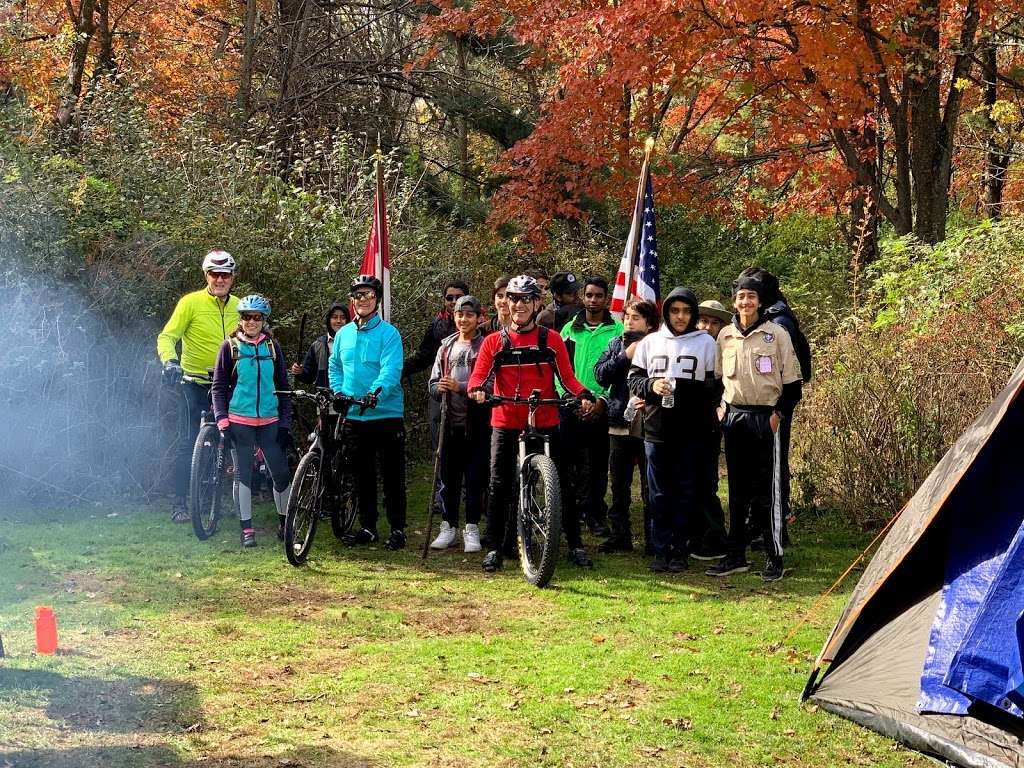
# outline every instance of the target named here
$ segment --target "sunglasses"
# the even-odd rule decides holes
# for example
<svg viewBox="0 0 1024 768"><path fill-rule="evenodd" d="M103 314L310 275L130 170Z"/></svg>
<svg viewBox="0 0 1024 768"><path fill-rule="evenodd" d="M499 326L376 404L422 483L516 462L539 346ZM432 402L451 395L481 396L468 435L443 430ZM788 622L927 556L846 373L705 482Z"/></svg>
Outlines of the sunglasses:
<svg viewBox="0 0 1024 768"><path fill-rule="evenodd" d="M359 291L352 294L352 298L358 301L366 300L377 297L374 291Z"/></svg>
<svg viewBox="0 0 1024 768"><path fill-rule="evenodd" d="M507 299L510 304L516 304L518 303L527 304L533 301L534 297L531 295L525 295L507 294Z"/></svg>
<svg viewBox="0 0 1024 768"><path fill-rule="evenodd" d="M240 320L248 322L263 321L263 315L258 313L254 314L244 313L240 315Z"/></svg>
<svg viewBox="0 0 1024 768"><path fill-rule="evenodd" d="M443 296L446 302L454 302L461 298L462 294L451 294Z"/></svg>
<svg viewBox="0 0 1024 768"><path fill-rule="evenodd" d="M208 275L212 278L216 280L228 280L233 278L233 273L213 272L209 272Z"/></svg>

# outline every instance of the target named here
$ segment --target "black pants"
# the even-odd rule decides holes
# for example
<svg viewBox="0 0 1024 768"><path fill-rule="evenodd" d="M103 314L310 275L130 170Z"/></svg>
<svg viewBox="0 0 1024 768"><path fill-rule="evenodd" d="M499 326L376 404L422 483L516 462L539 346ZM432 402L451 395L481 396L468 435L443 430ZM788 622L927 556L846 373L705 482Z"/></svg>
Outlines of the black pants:
<svg viewBox="0 0 1024 768"><path fill-rule="evenodd" d="M378 519L377 500L377 463L379 459L383 483L385 513L391 530L404 530L406 523L406 481L405 434L403 420L397 417L373 420L360 421L349 419L345 425L345 436L352 456L359 510L359 520L362 528L376 532Z"/></svg>
<svg viewBox="0 0 1024 768"><path fill-rule="evenodd" d="M482 516L484 500L487 490L490 441L490 427L485 424L481 427L476 425L450 428L445 435L441 457L439 495L442 507L442 519L454 527L458 527L460 499L463 483L465 487L465 523L479 524Z"/></svg>
<svg viewBox="0 0 1024 768"><path fill-rule="evenodd" d="M280 492L285 490L290 482L290 471L285 453L277 441L278 423L261 426L252 426L234 423L230 427L229 432L235 453L235 460L237 475L236 479L241 485L252 487L253 463L253 455L257 445L261 448L271 475L274 489Z"/></svg>
<svg viewBox="0 0 1024 768"><path fill-rule="evenodd" d="M651 543L649 497L647 478L647 468L644 442L642 438L627 435L609 435L609 460L608 469L610 480L612 502L608 512L608 516L613 538L625 541L632 541L630 512L634 469L638 464L644 513L644 543Z"/></svg>
<svg viewBox="0 0 1024 768"><path fill-rule="evenodd" d="M721 429L717 422L708 429L706 436L706 446L699 453L697 460L699 468L698 485L698 502L701 513L694 516L691 532L691 545L692 549L713 550L721 554L726 543L726 532L723 509L718 495L719 463L722 435Z"/></svg>
<svg viewBox="0 0 1024 768"><path fill-rule="evenodd" d="M724 437L728 476L730 523L728 550L730 556L744 558L748 541L747 524L748 516L753 530L762 536L766 553L771 556L782 556L782 511L779 462L781 453L779 435L772 432L769 421L771 410L749 410L730 406L722 425Z"/></svg>
<svg viewBox="0 0 1024 768"><path fill-rule="evenodd" d="M645 442L653 537L652 542L655 555L666 558L677 557L685 558L688 553L687 543L689 539L693 517L699 513L698 502L698 457L704 445L700 439L680 435L678 439L665 442Z"/></svg>
<svg viewBox="0 0 1024 768"><path fill-rule="evenodd" d="M191 472L191 466L194 446L199 430L202 412L212 409L209 398L210 385L203 385L193 382L184 381L180 386L182 396L181 407L181 423L179 431L179 443L175 458L174 481L174 493L180 499L185 499L189 495Z"/></svg>
<svg viewBox="0 0 1024 768"><path fill-rule="evenodd" d="M490 550L497 550L508 556L515 556L516 548L515 515L513 511L518 508L518 478L517 471L519 430L494 428L491 435L490 472L490 490L488 502L488 522L485 537L486 547ZM562 524L568 546L572 549L582 547L582 537L576 504L572 494L562 492ZM568 488L564 463L560 460L561 444L558 427L537 430L549 436L551 455L558 470L560 487ZM542 447L538 444L527 449L540 451Z"/></svg>
<svg viewBox="0 0 1024 768"><path fill-rule="evenodd" d="M563 497L570 495L581 506L580 511L588 526L605 526L607 521L608 510L605 498L608 482L609 442L607 415L602 416L592 421L584 421L571 412L562 414L560 424L561 442L565 449L563 458L567 466L562 474L568 477L571 484L562 483ZM565 516L563 511L563 526Z"/></svg>

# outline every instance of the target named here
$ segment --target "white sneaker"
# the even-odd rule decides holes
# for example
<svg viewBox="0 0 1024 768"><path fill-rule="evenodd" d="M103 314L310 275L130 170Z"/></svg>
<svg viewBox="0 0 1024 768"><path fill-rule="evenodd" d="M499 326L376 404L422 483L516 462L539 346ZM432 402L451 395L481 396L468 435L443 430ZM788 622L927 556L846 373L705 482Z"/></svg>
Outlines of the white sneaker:
<svg viewBox="0 0 1024 768"><path fill-rule="evenodd" d="M466 524L463 530L464 550L467 553L478 552L482 550L479 527L474 524Z"/></svg>
<svg viewBox="0 0 1024 768"><path fill-rule="evenodd" d="M441 550L449 548L455 544L457 536L457 529L450 526L448 522L442 520L438 536L430 545L430 549Z"/></svg>

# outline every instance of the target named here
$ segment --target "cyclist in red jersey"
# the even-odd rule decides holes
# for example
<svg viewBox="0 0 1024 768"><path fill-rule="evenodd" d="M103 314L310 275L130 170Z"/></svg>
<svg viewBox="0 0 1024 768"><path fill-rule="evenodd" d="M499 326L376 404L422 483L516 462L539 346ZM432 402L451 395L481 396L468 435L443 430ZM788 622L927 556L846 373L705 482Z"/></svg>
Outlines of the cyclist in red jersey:
<svg viewBox="0 0 1024 768"><path fill-rule="evenodd" d="M542 399L557 398L555 375L566 390L581 400L581 414L587 414L593 406L594 397L575 377L564 342L556 332L537 326L539 287L534 278L521 274L510 280L506 291L513 320L508 327L485 338L467 388L468 395L479 403L485 400L484 385L493 380L493 391L495 395L527 397L538 388ZM527 427L528 407L524 404L501 403L494 408L491 417L492 427L488 524L485 541L488 552L482 564L484 570L490 572L500 569L505 556L515 557L514 517L509 514L514 500L515 476L519 434ZM569 550L569 560L578 566L589 567L593 565L583 548L579 517L572 499L567 495L563 500L563 525ZM536 415L537 430L550 436L552 457L558 467L562 487L571 488L565 478L558 437L559 414L556 406L541 406Z"/></svg>

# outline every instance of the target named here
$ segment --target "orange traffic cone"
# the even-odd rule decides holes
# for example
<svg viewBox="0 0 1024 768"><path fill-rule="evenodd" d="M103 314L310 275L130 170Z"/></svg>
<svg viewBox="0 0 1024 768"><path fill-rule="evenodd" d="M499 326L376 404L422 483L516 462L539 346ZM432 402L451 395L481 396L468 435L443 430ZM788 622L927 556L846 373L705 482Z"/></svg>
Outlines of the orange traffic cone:
<svg viewBox="0 0 1024 768"><path fill-rule="evenodd" d="M53 655L57 649L58 641L56 620L52 608L47 606L37 606L35 610L36 652L43 655Z"/></svg>

